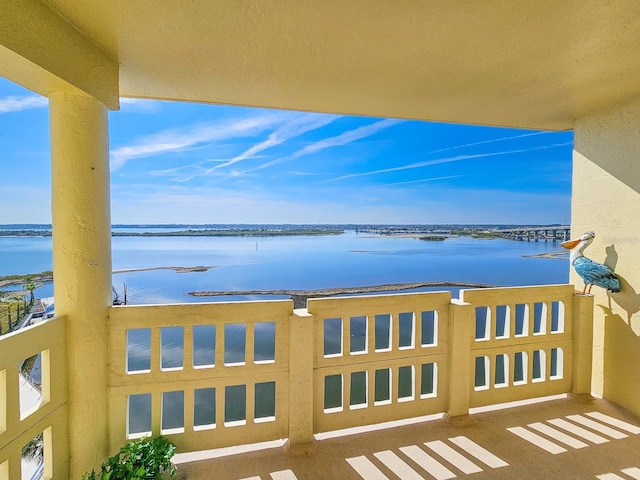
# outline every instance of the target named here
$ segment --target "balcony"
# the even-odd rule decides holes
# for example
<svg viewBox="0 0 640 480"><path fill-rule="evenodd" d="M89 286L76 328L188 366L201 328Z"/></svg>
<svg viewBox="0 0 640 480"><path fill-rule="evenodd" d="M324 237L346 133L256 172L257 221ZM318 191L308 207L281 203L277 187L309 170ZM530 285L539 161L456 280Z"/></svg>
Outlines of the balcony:
<svg viewBox="0 0 640 480"><path fill-rule="evenodd" d="M638 421L628 413L590 397L592 343L593 297L575 294L572 285L463 290L457 300L447 292L311 299L307 309L294 310L292 301L279 301L114 307L109 310L108 419L110 450L117 451L128 439L161 434L177 445L181 476L206 479L214 467L222 478L426 478L424 470L439 479L483 471L491 478L540 478L530 462L539 462L540 468L569 469L568 479L572 469L583 468L596 475L640 465L590 457L590 450L603 449L620 459L633 450ZM20 478L21 448L39 433L44 433L44 478L67 478L69 474L67 329L65 316L0 338L0 480ZM40 352L42 360L42 401L30 410L21 409L18 366L22 360ZM272 449L221 458L239 446L258 444ZM542 397L555 401L497 411L499 407ZM319 474L331 462L330 476ZM464 462L455 451L467 452Z"/></svg>

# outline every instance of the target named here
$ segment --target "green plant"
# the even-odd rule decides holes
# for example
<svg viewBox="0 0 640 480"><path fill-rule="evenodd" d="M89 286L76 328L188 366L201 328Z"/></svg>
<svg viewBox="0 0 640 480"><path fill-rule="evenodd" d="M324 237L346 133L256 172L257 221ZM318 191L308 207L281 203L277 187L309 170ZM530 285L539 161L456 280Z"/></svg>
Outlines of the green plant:
<svg viewBox="0 0 640 480"><path fill-rule="evenodd" d="M128 480L154 480L170 478L174 478L176 467L171 463L171 459L175 453L175 446L162 437L151 439L144 438L128 443L115 455L102 464L99 476L93 471L83 476L84 480Z"/></svg>
<svg viewBox="0 0 640 480"><path fill-rule="evenodd" d="M35 300L34 291L38 288L40 288L44 286L44 284L40 282L33 281L29 278L26 280L28 280L23 286L24 289L29 292L30 296L30 306L33 306Z"/></svg>

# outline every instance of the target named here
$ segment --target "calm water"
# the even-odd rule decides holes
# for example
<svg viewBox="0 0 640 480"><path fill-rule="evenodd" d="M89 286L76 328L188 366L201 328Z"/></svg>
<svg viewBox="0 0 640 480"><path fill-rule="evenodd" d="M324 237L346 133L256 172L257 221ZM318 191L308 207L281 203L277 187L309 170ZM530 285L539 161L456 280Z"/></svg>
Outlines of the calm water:
<svg viewBox="0 0 640 480"><path fill-rule="evenodd" d="M236 299L241 297L191 297L188 292L202 290L250 290L309 289L429 281L474 282L508 286L563 283L568 281L569 264L567 260L528 258L522 256L563 250L557 243L525 242L498 239L488 240L463 237L431 242L414 239L377 236L349 232L338 236L253 238L245 237L119 237L113 238L113 270L142 268L206 266L215 267L206 272L178 273L172 270L158 270L113 274L113 285L122 297L123 284L127 284L129 304L197 302ZM51 238L42 237L16 238L0 238L0 275L33 273L52 269ZM38 296L52 296L52 284L36 290Z"/></svg>
<svg viewBox="0 0 640 480"><path fill-rule="evenodd" d="M191 297L188 292L202 290L252 290L305 289L432 281L473 282L508 286L567 283L569 268L568 260L528 258L522 256L563 250L557 243L525 242L498 239L484 240L463 237L431 242L408 238L383 237L349 232L339 236L254 238L194 237L117 237L113 239L113 270L159 267L187 267L201 265L215 267L206 272L178 273L171 269L113 274L113 285L122 296L123 283L127 285L129 304L175 303L247 299L247 297ZM34 273L51 269L51 238L0 238L0 275ZM246 385L237 385L216 393L214 388L200 389L194 399L196 424L208 424L215 420L215 395L225 395L225 420L232 421L246 418ZM131 371L150 369L150 329L129 331L127 363ZM184 336L181 326L162 329L162 368L178 368L182 366ZM151 394L141 394L130 397L130 432L143 432L151 429ZM245 355L245 325L225 325L225 363L243 362ZM215 359L215 326L204 326L194 332L196 364L208 365ZM166 392L163 396L163 428L180 427L183 423L184 392ZM256 416L267 417L275 414L275 382L256 385ZM256 332L256 359L272 359L274 355L275 325L263 324L264 332ZM342 403L341 382L331 376L325 379L325 406ZM376 317L376 337L384 338L389 328L389 319ZM53 296L52 284L35 291L39 297ZM389 395L380 389L390 382L376 380L375 397ZM411 379L398 378L398 389L411 389ZM354 378L351 383L364 389L364 381ZM39 381L39 363L32 374L34 380ZM424 290L443 290L439 287Z"/></svg>

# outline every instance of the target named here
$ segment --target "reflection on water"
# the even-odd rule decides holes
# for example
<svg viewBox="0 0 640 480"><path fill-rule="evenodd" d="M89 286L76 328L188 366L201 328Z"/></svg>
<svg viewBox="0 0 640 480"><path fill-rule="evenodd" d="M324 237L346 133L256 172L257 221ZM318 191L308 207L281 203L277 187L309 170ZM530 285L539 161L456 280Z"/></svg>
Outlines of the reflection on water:
<svg viewBox="0 0 640 480"><path fill-rule="evenodd" d="M439 242L425 242L410 238L381 237L348 232L339 236L250 238L236 237L115 237L112 241L114 270L158 267L203 266L216 267L204 272L178 273L172 270L143 271L113 274L113 283L122 298L122 285L127 284L129 304L175 303L280 298L284 296L240 297L191 297L188 292L204 290L248 290L311 289L428 281L472 282L508 286L567 283L569 270L568 261L522 257L528 255L560 251L561 247L554 243L454 238ZM253 392L247 392L247 385L233 385L217 390L211 387L194 390L194 414L196 428L212 428L216 423L215 395L224 395L224 412L219 412L226 423L246 420L246 395L255 395L254 418L268 420L274 416L277 385L273 381L252 385ZM393 384L399 398L411 396L417 373L411 366L398 369L398 379L393 379L389 368L376 370L373 379L368 379L366 372L351 372L351 391L343 401L343 378L339 375L325 377L325 408L347 407L368 402L366 385L373 380L373 401L383 404L391 400ZM247 325L239 322L218 327L207 325L193 327L193 367L210 369L216 362L216 335L224 335L224 364L247 362ZM0 275L33 273L51 269L51 238L0 238ZM400 315L398 336L389 335L390 315L377 315L373 318L376 350L411 346L417 321L421 321L421 345L433 344L437 339L437 320L435 312L410 312ZM127 336L127 371L142 372L151 370L151 329L129 329ZM161 328L161 367L165 369L184 368L184 327ZM275 361L275 322L268 321L254 325L253 359L256 363ZM151 394L129 396L129 433L149 432L151 428ZM163 393L162 429L184 428L184 391ZM324 355L343 354L342 318L324 320ZM344 340L344 348L352 353L367 350L366 320L363 316L343 319L350 324L351 338ZM435 391L435 364L421 366L419 394L432 395ZM524 378L528 361L542 366L540 358L529 359L515 355L514 382ZM526 331L527 305L515 305L515 335ZM561 305L552 305L552 329L561 329ZM477 312L477 334L483 334L488 321L482 312ZM541 330L542 306L534 305L534 328ZM503 331L506 312L498 311L496 329ZM41 297L54 295L49 284L35 292ZM483 365L478 365L479 377L475 383L484 382ZM39 377L39 364L31 375ZM439 290L443 288L424 288L417 291Z"/></svg>
<svg viewBox="0 0 640 480"><path fill-rule="evenodd" d="M246 353L246 324L228 324L224 326L224 362L226 365L233 364L240 364L245 363Z"/></svg>
<svg viewBox="0 0 640 480"><path fill-rule="evenodd" d="M216 325L205 325L203 326L193 326L193 366L198 367L215 366Z"/></svg>
<svg viewBox="0 0 640 480"><path fill-rule="evenodd" d="M184 343L184 327L165 327L161 329L161 369L179 369L183 367Z"/></svg>
<svg viewBox="0 0 640 480"><path fill-rule="evenodd" d="M555 243L475 239L468 237L453 238L440 242L426 242L411 238L382 237L348 232L340 236L254 238L244 237L118 237L112 238L113 270L200 265L214 267L205 272L177 273L172 270L158 270L113 274L113 283L122 298L123 283L127 285L129 304L175 303L256 299L265 297L191 297L188 292L207 290L247 290L310 289L412 282L443 281L484 283L507 286L567 283L569 268L567 260L528 258L522 256L561 251L561 247ZM33 273L51 269L51 237L0 237L0 275ZM35 291L40 297L52 296L52 288L50 284Z"/></svg>

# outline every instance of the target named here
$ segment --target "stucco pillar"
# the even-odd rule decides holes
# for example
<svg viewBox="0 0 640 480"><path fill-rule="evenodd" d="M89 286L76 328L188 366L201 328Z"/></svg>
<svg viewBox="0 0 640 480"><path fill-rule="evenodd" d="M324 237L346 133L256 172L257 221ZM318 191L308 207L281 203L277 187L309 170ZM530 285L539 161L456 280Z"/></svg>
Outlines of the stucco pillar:
<svg viewBox="0 0 640 480"><path fill-rule="evenodd" d="M640 223L638 215L640 206L640 96L576 121L573 159L572 232L574 238L591 229L597 235L584 255L609 266L619 276L622 289L620 293L611 294L600 288L593 286L594 315L592 391L640 415L640 298ZM583 287L583 282L572 269L571 280L580 291Z"/></svg>
<svg viewBox="0 0 640 480"><path fill-rule="evenodd" d="M314 358L314 344L313 339L314 317L303 309L294 311L294 313L290 318L290 341L289 345L290 357L289 375L290 379L289 390L289 437L286 447L290 453L308 453L315 448L313 433L314 419L314 406L313 402L314 394L313 376Z"/></svg>
<svg viewBox="0 0 640 480"><path fill-rule="evenodd" d="M449 310L450 332L449 357L449 384L447 414L449 418L461 421L468 417L470 400L471 366L472 362L470 346L474 311L470 304L460 300L452 299Z"/></svg>
<svg viewBox="0 0 640 480"><path fill-rule="evenodd" d="M594 307L593 296L589 295L574 294L573 299L572 340L572 348L573 352L572 359L572 392L579 395L591 393L593 353L593 311Z"/></svg>
<svg viewBox="0 0 640 480"><path fill-rule="evenodd" d="M108 357L107 310L111 303L111 239L108 152L108 121L105 106L93 98L65 93L52 93L50 99L52 174L52 211L55 314L67 316L69 412L70 478L81 478L83 473L99 465L107 458L108 448L107 369ZM51 368L65 368L61 364Z"/></svg>

